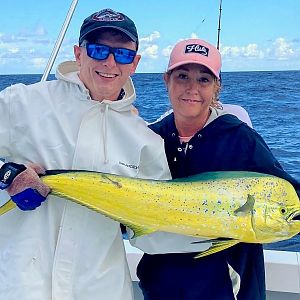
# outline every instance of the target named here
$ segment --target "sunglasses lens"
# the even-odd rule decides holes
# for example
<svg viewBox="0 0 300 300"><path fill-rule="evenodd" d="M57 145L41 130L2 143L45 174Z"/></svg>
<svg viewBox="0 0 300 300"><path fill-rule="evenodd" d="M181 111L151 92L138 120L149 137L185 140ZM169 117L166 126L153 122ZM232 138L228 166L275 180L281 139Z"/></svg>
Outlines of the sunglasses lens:
<svg viewBox="0 0 300 300"><path fill-rule="evenodd" d="M115 48L114 51L114 56L117 63L124 64L128 64L132 63L136 55L136 52L132 50L121 48Z"/></svg>
<svg viewBox="0 0 300 300"><path fill-rule="evenodd" d="M109 52L109 47L108 47L104 45L91 44L87 44L86 48L87 50L87 55L92 58L98 60L102 60L106 59L109 55L110 51Z"/></svg>
<svg viewBox="0 0 300 300"><path fill-rule="evenodd" d="M120 64L128 64L132 63L136 55L136 51L124 48L112 48L108 46L99 44L92 44L88 43L86 46L87 54L90 57L97 60L106 60L111 52L114 56L115 61Z"/></svg>

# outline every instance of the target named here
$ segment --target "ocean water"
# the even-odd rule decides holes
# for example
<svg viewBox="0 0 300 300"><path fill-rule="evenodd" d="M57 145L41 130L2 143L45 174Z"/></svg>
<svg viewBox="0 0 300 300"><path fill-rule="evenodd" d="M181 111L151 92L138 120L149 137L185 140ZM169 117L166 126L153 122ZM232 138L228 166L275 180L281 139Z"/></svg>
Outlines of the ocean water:
<svg viewBox="0 0 300 300"><path fill-rule="evenodd" d="M271 150L286 171L298 180L300 180L300 77L300 71L262 71L258 72L240 72L222 73L222 89L220 99L223 103L242 105L248 112L252 121L254 129L262 136L269 146ZM162 74L158 73L138 73L133 76L137 97L135 104L138 109L140 114L146 121L151 122L155 120L170 108L166 89L163 82ZM0 90L12 84L21 82L27 84L38 82L42 76L37 74L31 75L17 74L19 75L0 75ZM265 248L269 248L293 251L300 251L300 235L287 241L269 245ZM54 79L54 75L50 75L48 79Z"/></svg>

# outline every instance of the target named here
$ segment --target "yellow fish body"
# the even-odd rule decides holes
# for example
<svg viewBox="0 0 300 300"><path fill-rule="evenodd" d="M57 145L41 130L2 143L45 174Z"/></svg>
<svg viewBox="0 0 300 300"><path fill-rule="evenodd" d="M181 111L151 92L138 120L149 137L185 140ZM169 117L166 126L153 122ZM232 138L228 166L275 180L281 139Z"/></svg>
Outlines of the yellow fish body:
<svg viewBox="0 0 300 300"><path fill-rule="evenodd" d="M116 175L95 172L77 171L68 171L42 177L43 182L51 188L51 194L68 199L103 214L124 224L133 230L136 236L158 231L170 232L215 240L214 247L199 255L201 256L216 252L229 247L239 242L256 243L268 243L287 239L300 232L300 220L295 218L300 215L300 203L296 191L288 181L274 176L250 172L210 172L178 180L163 181L129 178ZM0 215L11 208L11 201L10 201L0 209ZM6 205L10 207L5 210Z"/></svg>

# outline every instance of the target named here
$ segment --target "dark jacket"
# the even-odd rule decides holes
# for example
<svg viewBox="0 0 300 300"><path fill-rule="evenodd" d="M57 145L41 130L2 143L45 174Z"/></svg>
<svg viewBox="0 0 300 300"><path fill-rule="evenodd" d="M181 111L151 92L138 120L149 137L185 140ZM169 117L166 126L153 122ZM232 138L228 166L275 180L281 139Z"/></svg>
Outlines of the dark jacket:
<svg viewBox="0 0 300 300"><path fill-rule="evenodd" d="M229 276L228 263L240 277L240 287L237 300L265 300L265 284L263 250L261 245L240 243L226 250L195 260L193 254L180 254L144 255L138 268L138 274L141 286L148 299L184 299L233 299L232 283ZM160 121L148 126L165 140L165 149L171 173L173 178L179 178L209 171L252 171L274 175L286 179L292 183L298 192L300 186L298 182L283 170L260 135L254 130L234 116L229 114L220 116L201 130L187 143L180 143L174 120L174 114L172 113Z"/></svg>
<svg viewBox="0 0 300 300"><path fill-rule="evenodd" d="M175 126L174 119L174 114L172 113L159 122L150 125L149 127L163 138L165 142L165 149L171 173L173 178L185 177L203 172L212 171L253 171L277 176L290 181L299 193L300 187L300 183L283 170L280 164L273 155L261 136L254 130L234 116L229 114L222 115L213 121L201 130L186 144L181 144L178 137L178 132ZM183 150L187 147L186 155Z"/></svg>

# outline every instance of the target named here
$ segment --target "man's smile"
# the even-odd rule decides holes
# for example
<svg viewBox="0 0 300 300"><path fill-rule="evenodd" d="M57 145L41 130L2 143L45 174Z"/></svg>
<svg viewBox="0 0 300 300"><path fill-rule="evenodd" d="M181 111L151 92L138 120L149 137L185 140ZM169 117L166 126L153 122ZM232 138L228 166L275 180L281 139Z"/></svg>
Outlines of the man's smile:
<svg viewBox="0 0 300 300"><path fill-rule="evenodd" d="M113 74L105 73L98 71L96 71L97 74L102 77L109 78L114 78L118 76L117 74Z"/></svg>

